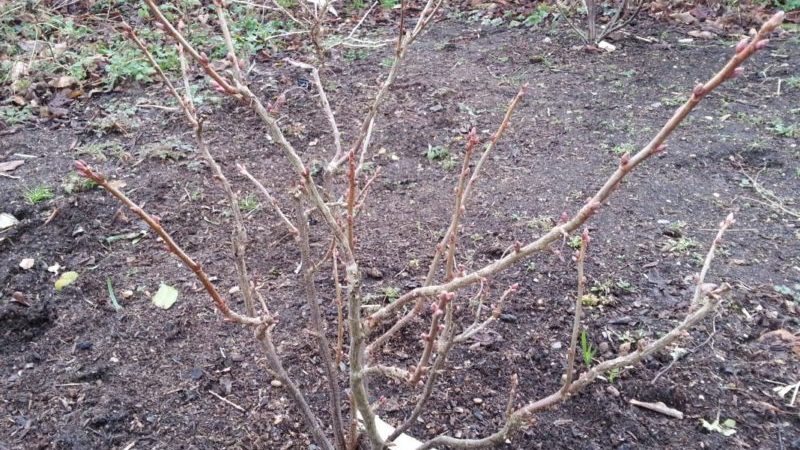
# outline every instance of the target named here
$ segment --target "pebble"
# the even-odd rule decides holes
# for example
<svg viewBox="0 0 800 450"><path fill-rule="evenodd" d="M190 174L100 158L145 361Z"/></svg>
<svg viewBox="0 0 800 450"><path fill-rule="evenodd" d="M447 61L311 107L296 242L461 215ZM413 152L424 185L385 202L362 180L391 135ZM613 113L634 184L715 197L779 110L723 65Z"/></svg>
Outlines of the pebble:
<svg viewBox="0 0 800 450"><path fill-rule="evenodd" d="M618 389L613 386L609 385L606 389L608 393L615 397L619 397L620 395L620 391L619 393Z"/></svg>
<svg viewBox="0 0 800 450"><path fill-rule="evenodd" d="M91 342L81 342L77 343L76 348L79 350L87 351L92 349L93 345Z"/></svg>
<svg viewBox="0 0 800 450"><path fill-rule="evenodd" d="M598 351L600 354L604 354L608 352L609 350L609 343L607 342L601 342L598 347Z"/></svg>
<svg viewBox="0 0 800 450"><path fill-rule="evenodd" d="M517 318L515 315L511 314L501 314L500 316L500 320L504 322L511 323L515 323L517 322Z"/></svg>
<svg viewBox="0 0 800 450"><path fill-rule="evenodd" d="M203 370L200 368L195 367L191 370L189 374L189 378L195 381L199 380L203 375Z"/></svg>
<svg viewBox="0 0 800 450"><path fill-rule="evenodd" d="M475 397L477 398L473 398L473 402L474 404L479 405L483 403L483 399L481 398Z"/></svg>
<svg viewBox="0 0 800 450"><path fill-rule="evenodd" d="M555 342L551 344L551 349L556 350L560 350L562 347L562 343L560 342Z"/></svg>
<svg viewBox="0 0 800 450"><path fill-rule="evenodd" d="M271 386L272 386L277 388L282 386L282 382L280 380L274 379L270 382Z"/></svg>
<svg viewBox="0 0 800 450"><path fill-rule="evenodd" d="M233 362L240 362L244 361L244 358L242 354L237 352L233 352L235 353L231 353L230 357Z"/></svg>
<svg viewBox="0 0 800 450"><path fill-rule="evenodd" d="M381 279L384 277L383 276L382 272L378 269L374 267L371 267L364 270L367 276L373 279Z"/></svg>

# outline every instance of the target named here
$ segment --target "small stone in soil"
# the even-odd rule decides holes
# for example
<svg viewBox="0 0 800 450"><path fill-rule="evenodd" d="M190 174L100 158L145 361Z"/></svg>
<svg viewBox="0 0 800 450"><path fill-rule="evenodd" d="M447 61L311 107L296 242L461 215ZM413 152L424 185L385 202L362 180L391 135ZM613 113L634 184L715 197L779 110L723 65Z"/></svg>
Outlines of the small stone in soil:
<svg viewBox="0 0 800 450"><path fill-rule="evenodd" d="M366 275L369 277L373 279L381 279L384 277L383 276L382 272L378 269L374 267L370 267L365 270Z"/></svg>
<svg viewBox="0 0 800 450"><path fill-rule="evenodd" d="M274 379L270 382L271 386L278 388L277 387L282 387L282 383L280 380Z"/></svg>
<svg viewBox="0 0 800 450"><path fill-rule="evenodd" d="M551 344L551 349L555 350L559 350L563 347L562 346L561 342L555 342Z"/></svg>
<svg viewBox="0 0 800 450"><path fill-rule="evenodd" d="M504 322L511 323L513 323L517 322L517 318L515 315L511 314L501 314L500 316L500 320Z"/></svg>
<svg viewBox="0 0 800 450"><path fill-rule="evenodd" d="M88 351L92 349L93 345L91 342L80 342L76 344L76 349L84 351Z"/></svg>
<svg viewBox="0 0 800 450"><path fill-rule="evenodd" d="M232 353L231 356L231 360L234 362L240 362L244 361L244 358L242 354L240 353Z"/></svg>
<svg viewBox="0 0 800 450"><path fill-rule="evenodd" d="M610 385L607 388L608 393L615 397L619 397L620 396L620 392L615 387Z"/></svg>
<svg viewBox="0 0 800 450"><path fill-rule="evenodd" d="M201 368L194 367L190 372L189 375L190 379L194 380L195 381L199 380L203 375L203 372Z"/></svg>
<svg viewBox="0 0 800 450"><path fill-rule="evenodd" d="M479 405L483 403L483 399L477 397L473 399L473 402L477 405Z"/></svg>

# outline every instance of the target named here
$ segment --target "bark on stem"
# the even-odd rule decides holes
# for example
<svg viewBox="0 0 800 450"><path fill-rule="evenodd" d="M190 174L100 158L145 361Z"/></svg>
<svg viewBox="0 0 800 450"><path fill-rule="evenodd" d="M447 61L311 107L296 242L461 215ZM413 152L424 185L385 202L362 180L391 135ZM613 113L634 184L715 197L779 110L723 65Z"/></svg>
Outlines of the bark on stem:
<svg viewBox="0 0 800 450"><path fill-rule="evenodd" d="M582 303L586 281L584 274L584 266L586 253L589 241L589 237L588 230L585 229L581 237L581 243L577 261L578 282L577 285L577 294L575 302L575 309L570 344L567 357L567 366L565 374L565 378L564 389L566 389L571 385L573 378L574 364L577 348L578 337L580 333L582 310Z"/></svg>
<svg viewBox="0 0 800 450"><path fill-rule="evenodd" d="M311 322L315 335L324 371L328 382L329 400L331 410L332 424L337 449L346 450L343 421L341 412L342 402L336 371L330 354L331 348L321 316L316 288L314 282L314 271L311 262L311 251L309 241L309 232L308 219L305 213L303 205L298 193L295 197L296 203L296 219L298 226L298 245L300 249L302 278L307 303L310 310Z"/></svg>

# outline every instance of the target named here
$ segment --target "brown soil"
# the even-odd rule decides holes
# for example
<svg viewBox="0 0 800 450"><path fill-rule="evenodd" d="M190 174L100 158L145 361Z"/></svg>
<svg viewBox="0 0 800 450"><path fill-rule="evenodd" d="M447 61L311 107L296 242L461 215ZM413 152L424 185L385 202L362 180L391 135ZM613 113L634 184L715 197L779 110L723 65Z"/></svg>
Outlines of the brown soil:
<svg viewBox="0 0 800 450"><path fill-rule="evenodd" d="M70 171L77 146L117 139L131 158L88 159L108 176L123 181L130 196L155 214L226 292L236 284L228 245L230 217L222 195L192 147L192 135L179 114L139 107L139 126L124 134L96 135L86 124L111 102L161 103L163 90L130 86L119 92L72 104L68 118L30 125L1 137L0 162L20 153L37 156L13 172L20 180L0 178L0 207L22 222L0 235L0 449L119 449L314 448L285 391L271 386L264 361L245 329L221 322L195 279L148 233L140 240L105 238L147 229L130 214L120 221L117 203L98 189L71 195L59 190L56 199L31 207L21 197L23 187L44 184L59 186ZM772 388L800 381L800 349L773 330L800 331L798 305L773 288L800 282L800 232L797 219L759 203L760 196L743 183L742 169L786 200L800 197L797 140L777 135L770 123L799 124L800 89L784 84L777 95L778 80L800 76L798 37L787 36L748 63L745 75L715 92L671 139L668 151L636 171L590 223L593 239L586 267L590 285L607 283L615 302L588 310L585 325L601 360L616 354L624 336L653 339L676 324L687 313L691 278L721 219L734 210L738 222L728 235L707 281L735 287L716 316L692 331L679 345L693 351L669 368L672 358L667 351L621 372L613 383L600 381L556 409L538 415L507 443L507 448L621 449L680 448L800 449L800 405L778 397ZM488 28L457 20L443 20L417 44L380 115L375 136L373 164L382 168L359 226L359 255L363 266L381 273L365 287L381 301L388 286L405 291L420 284L434 245L447 222L456 172L422 156L428 146L447 146L457 159L463 154L463 134L474 125L486 141L521 82L531 87L478 186L464 223L460 260L468 269L482 266L516 241L528 242L564 211L574 212L619 164L612 148L625 142L640 147L671 114L675 100L711 74L731 55L731 42L699 41L687 46L674 44L684 32L662 23L643 26L634 33L661 37L668 45L623 40L617 52L602 55L568 49L576 42L564 30L546 43L542 32ZM518 281L522 290L507 303L502 319L471 345L455 349L427 412L411 433L422 440L443 432L462 437L481 437L500 427L511 373L519 374L518 404L558 390L569 331L576 276L573 263L546 253L491 280L495 293ZM268 207L249 213L251 270L281 322L275 333L286 366L319 411L327 404L318 357L306 328L308 313L293 272L300 256ZM235 172L234 162L243 162L280 198L293 184L288 168L257 122L245 109L226 100L209 120L209 138L219 161L243 194L252 190ZM390 49L351 62L338 53L325 74L340 123L350 138ZM310 92L293 90L281 121L308 162L330 157L328 127ZM417 392L378 378L370 384L375 398L386 397L380 416L391 422L401 422ZM428 322L420 320L386 348L385 362L411 366L420 349L416 338ZM301 73L259 65L259 80L278 79L279 87L255 81L269 98ZM182 292L174 308L160 311L148 299L164 281ZM664 403L687 414L681 421L629 405L629 399ZM80 272L78 281L56 294L48 265ZM328 272L316 277L328 323L336 322ZM730 438L703 428L699 421L734 418L737 432ZM173 158L162 159L140 151L167 142ZM124 309L118 313L109 305L106 281L109 277ZM664 250L669 238L694 246L682 253ZM210 394L212 390L244 408L243 413ZM32 270L18 268L23 257L36 259ZM13 292L21 292L30 307L11 301ZM313 250L322 255L328 242L318 238ZM466 310L459 318L466 325L472 321ZM325 234L321 222L311 232Z"/></svg>

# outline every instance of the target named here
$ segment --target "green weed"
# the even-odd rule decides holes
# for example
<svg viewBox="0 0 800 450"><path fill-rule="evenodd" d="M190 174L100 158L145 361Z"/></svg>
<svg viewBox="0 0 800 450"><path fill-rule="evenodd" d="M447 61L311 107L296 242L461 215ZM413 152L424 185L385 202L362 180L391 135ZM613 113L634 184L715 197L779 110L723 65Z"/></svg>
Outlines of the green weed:
<svg viewBox="0 0 800 450"><path fill-rule="evenodd" d="M633 146L634 145L629 143L625 143L623 144L619 144L612 148L612 152L617 155L623 155L626 153L634 154L636 150L637 149Z"/></svg>
<svg viewBox="0 0 800 450"><path fill-rule="evenodd" d="M590 367L593 359L596 353L596 350L588 340L588 336L585 330L581 332L580 341L581 351L582 357L586 367Z"/></svg>
<svg viewBox="0 0 800 450"><path fill-rule="evenodd" d="M260 204L256 195L252 193L250 193L245 196L239 199L238 204L240 210L249 213L254 211L259 208Z"/></svg>
<svg viewBox="0 0 800 450"><path fill-rule="evenodd" d="M47 200L54 198L54 194L50 188L44 185L39 185L32 188L26 188L23 193L23 197L28 204L34 205L38 204Z"/></svg>
<svg viewBox="0 0 800 450"><path fill-rule="evenodd" d="M19 108L11 106L0 107L0 121L1 121L10 126L20 124L29 121L34 117L30 107Z"/></svg>
<svg viewBox="0 0 800 450"><path fill-rule="evenodd" d="M770 129L776 134L781 137L794 138L800 138L800 129L794 124L786 125L780 120L776 120L772 122Z"/></svg>

